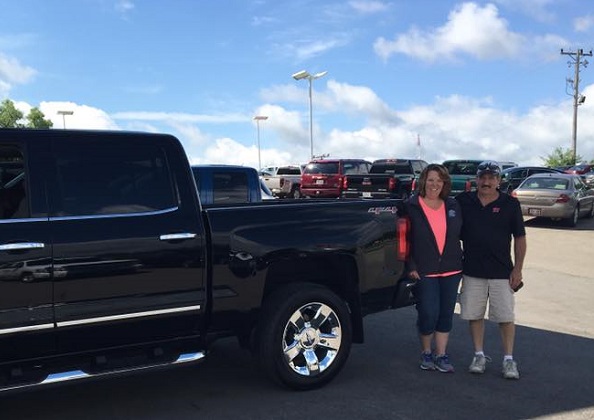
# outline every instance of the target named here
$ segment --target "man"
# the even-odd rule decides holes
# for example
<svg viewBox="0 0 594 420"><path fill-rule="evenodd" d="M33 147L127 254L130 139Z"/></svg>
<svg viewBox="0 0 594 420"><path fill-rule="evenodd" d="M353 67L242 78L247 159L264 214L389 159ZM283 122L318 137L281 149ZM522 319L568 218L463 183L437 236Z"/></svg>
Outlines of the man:
<svg viewBox="0 0 594 420"><path fill-rule="evenodd" d="M525 229L520 205L518 200L498 190L501 170L497 162L485 161L478 166L477 175L477 191L461 193L456 197L461 206L463 218L462 237L464 253L463 280L460 297L461 309L461 318L469 321L470 331L475 351L475 355L469 368L470 373L484 374L488 356L485 356L483 345L484 337L484 316L489 303L489 320L499 324L504 353L502 372L505 379L519 379L519 373L513 353L515 335L514 312L514 290L518 290L522 281L522 269L527 247ZM514 239L514 261L511 257L511 249L512 235Z"/></svg>

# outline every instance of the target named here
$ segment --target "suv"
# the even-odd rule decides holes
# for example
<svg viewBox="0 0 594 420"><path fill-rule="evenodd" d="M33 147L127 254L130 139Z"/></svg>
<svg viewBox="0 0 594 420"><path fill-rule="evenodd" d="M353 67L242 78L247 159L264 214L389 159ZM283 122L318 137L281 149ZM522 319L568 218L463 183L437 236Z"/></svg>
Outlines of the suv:
<svg viewBox="0 0 594 420"><path fill-rule="evenodd" d="M343 188L344 176L354 174L368 174L372 163L363 159L340 159L316 160L310 161L305 167L301 179L301 194L306 197L340 198Z"/></svg>

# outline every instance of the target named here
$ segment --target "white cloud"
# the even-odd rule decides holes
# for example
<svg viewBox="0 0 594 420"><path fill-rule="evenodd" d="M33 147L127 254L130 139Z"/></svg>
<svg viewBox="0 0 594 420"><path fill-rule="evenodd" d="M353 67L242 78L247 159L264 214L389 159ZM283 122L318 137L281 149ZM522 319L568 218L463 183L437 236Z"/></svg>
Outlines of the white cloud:
<svg viewBox="0 0 594 420"><path fill-rule="evenodd" d="M555 15L546 8L550 5L554 5L554 0L493 0L494 2L512 10L518 10L525 14L525 15L540 21L547 22L553 21L555 19Z"/></svg>
<svg viewBox="0 0 594 420"><path fill-rule="evenodd" d="M116 11L124 15L135 8L135 6L133 2L129 0L118 0L115 4L114 6Z"/></svg>
<svg viewBox="0 0 594 420"><path fill-rule="evenodd" d="M207 115L203 114L175 113L161 112L127 111L129 112L119 112L112 115L112 118L119 120L139 120L150 121L173 122L213 123L224 123L243 122L248 121L250 117L245 115L239 114Z"/></svg>
<svg viewBox="0 0 594 420"><path fill-rule="evenodd" d="M71 102L41 102L39 108L46 118L53 122L53 128L59 129L65 127L71 129L96 129L115 130L120 128L110 116L103 110L93 107L85 105L81 105ZM73 115L60 115L57 111L73 111Z"/></svg>
<svg viewBox="0 0 594 420"><path fill-rule="evenodd" d="M399 53L411 56L425 61L432 62L444 59L450 60L455 59L457 54L462 53L481 59L492 59L510 57L514 57L522 52L522 47L525 42L525 36L508 30L508 22L499 16L497 7L492 4L488 4L483 7L474 3L465 3L455 8L449 15L447 22L442 26L427 33L423 32L417 28L411 28L408 33L397 35L393 42L381 37L374 42L374 51L385 60L393 54Z"/></svg>
<svg viewBox="0 0 594 420"><path fill-rule="evenodd" d="M352 0L354 1L349 1L349 5L359 13L367 14L371 14L380 12L388 10L389 5L385 3L380 1L368 0Z"/></svg>
<svg viewBox="0 0 594 420"><path fill-rule="evenodd" d="M24 84L30 82L37 73L36 70L28 66L21 64L16 58L10 57L0 53L0 95L4 96L8 94L14 84Z"/></svg>
<svg viewBox="0 0 594 420"><path fill-rule="evenodd" d="M593 26L594 28L594 15L590 14L589 15L583 16L577 17L579 18L574 19L574 30L578 32L585 32L589 31Z"/></svg>

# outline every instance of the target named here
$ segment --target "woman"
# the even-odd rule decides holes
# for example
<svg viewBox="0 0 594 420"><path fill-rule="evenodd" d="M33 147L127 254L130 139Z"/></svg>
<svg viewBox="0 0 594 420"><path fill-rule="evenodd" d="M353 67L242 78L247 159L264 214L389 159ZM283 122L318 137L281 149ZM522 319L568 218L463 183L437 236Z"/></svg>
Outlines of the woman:
<svg viewBox="0 0 594 420"><path fill-rule="evenodd" d="M454 368L450 362L446 350L453 317L459 284L462 276L462 251L460 241L460 234L462 223L460 207L455 199L448 197L451 190L451 179L446 168L438 164L430 164L422 172L419 179L419 192L407 201L406 206L411 225L410 233L411 253L407 263L408 275L417 281L416 290L418 318L417 322L422 350L420 368L424 370L438 370L442 372L453 372ZM435 353L431 350L435 341Z"/></svg>

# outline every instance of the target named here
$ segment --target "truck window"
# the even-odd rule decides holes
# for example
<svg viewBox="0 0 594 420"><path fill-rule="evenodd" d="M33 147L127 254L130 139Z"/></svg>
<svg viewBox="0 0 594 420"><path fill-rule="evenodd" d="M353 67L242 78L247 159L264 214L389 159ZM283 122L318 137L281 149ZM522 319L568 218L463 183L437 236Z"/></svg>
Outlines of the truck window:
<svg viewBox="0 0 594 420"><path fill-rule="evenodd" d="M29 207L28 203L29 199L26 184L25 164L22 152L16 146L0 145L0 219L11 219L26 218L30 217Z"/></svg>
<svg viewBox="0 0 594 420"><path fill-rule="evenodd" d="M229 172L231 171L219 172L215 171L213 174L213 202L218 204L241 203L249 203L249 189L247 173L243 171L239 172Z"/></svg>
<svg viewBox="0 0 594 420"><path fill-rule="evenodd" d="M64 216L123 214L155 211L168 209L176 206L175 192L164 150L156 146L134 147L123 147L108 139L94 142L58 143L56 149L57 197L53 197L53 215Z"/></svg>

